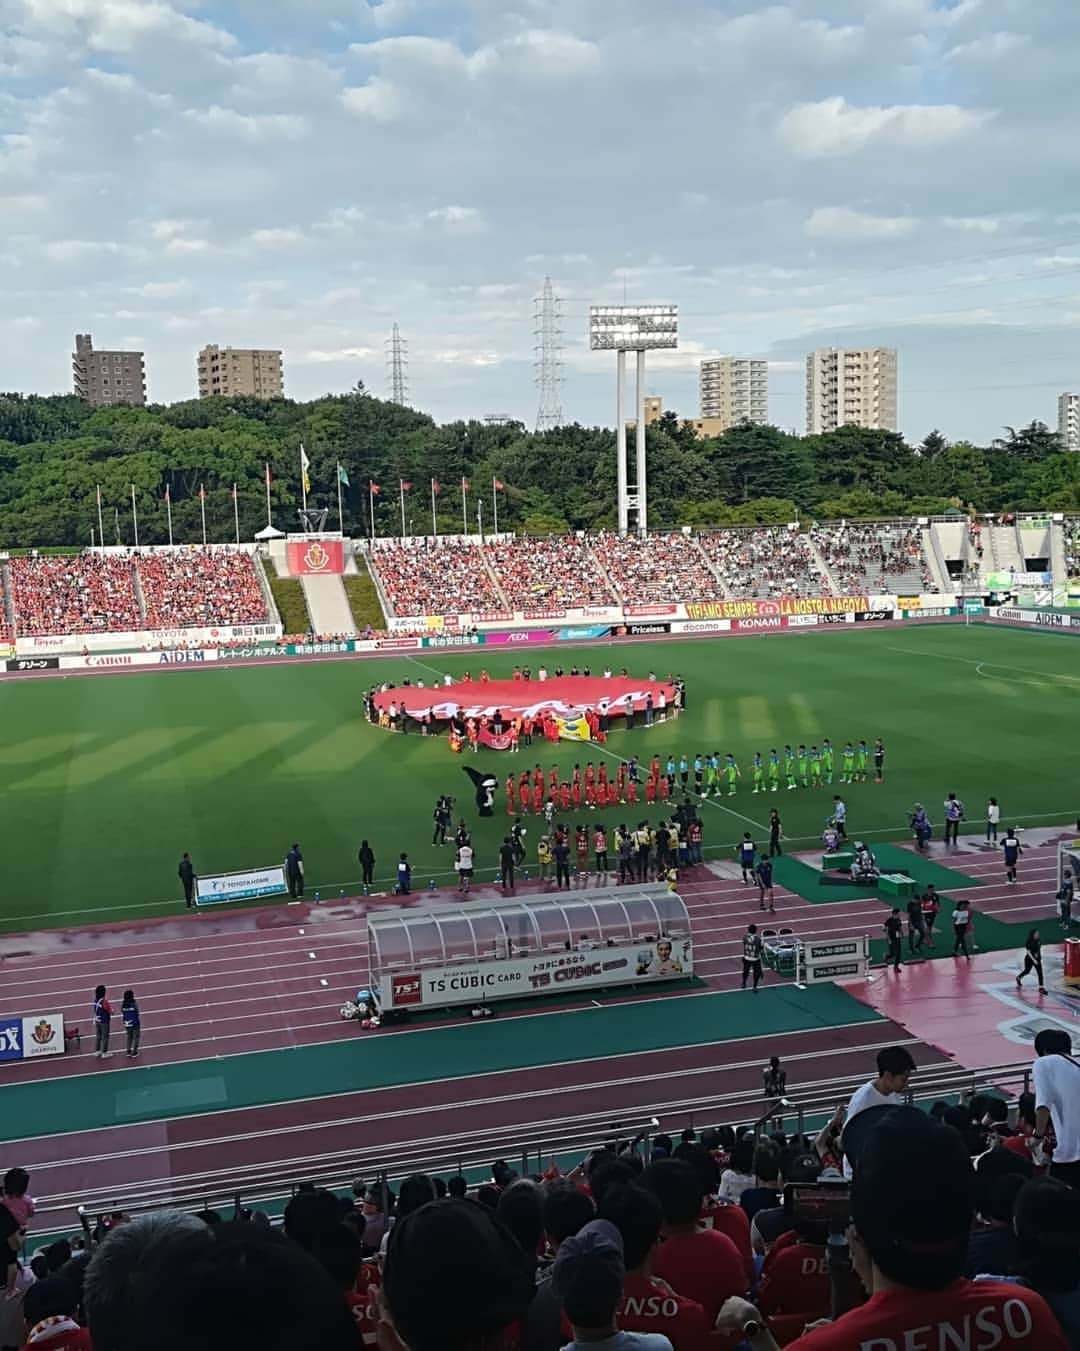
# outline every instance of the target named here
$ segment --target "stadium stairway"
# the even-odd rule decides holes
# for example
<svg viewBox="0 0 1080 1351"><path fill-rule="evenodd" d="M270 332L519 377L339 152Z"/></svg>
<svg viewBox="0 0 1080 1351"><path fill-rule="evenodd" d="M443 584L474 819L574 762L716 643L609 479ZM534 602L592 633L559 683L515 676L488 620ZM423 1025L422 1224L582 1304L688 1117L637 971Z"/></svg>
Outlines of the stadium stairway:
<svg viewBox="0 0 1080 1351"><path fill-rule="evenodd" d="M932 526L926 526L921 529L923 555L927 562L936 590L942 593L951 590L943 554L939 546L937 537Z"/></svg>
<svg viewBox="0 0 1080 1351"><path fill-rule="evenodd" d="M1065 588L1068 580L1068 571L1065 548L1065 528L1062 522L1053 522L1051 529L1051 565L1053 584L1054 588Z"/></svg>
<svg viewBox="0 0 1080 1351"><path fill-rule="evenodd" d="M843 590L838 585L826 562L825 558L810 534L805 534L805 539L812 558L823 579L827 582L829 590L835 595L843 594ZM816 594L821 594L822 588L818 587Z"/></svg>
<svg viewBox="0 0 1080 1351"><path fill-rule="evenodd" d="M313 631L318 634L339 634L356 635L357 631L351 608L340 575L317 575L300 577L305 600Z"/></svg>
<svg viewBox="0 0 1080 1351"><path fill-rule="evenodd" d="M704 566L715 580L719 593L726 598L730 598L732 593L721 576L718 570L713 564L696 536L691 536L687 542L697 554Z"/></svg>

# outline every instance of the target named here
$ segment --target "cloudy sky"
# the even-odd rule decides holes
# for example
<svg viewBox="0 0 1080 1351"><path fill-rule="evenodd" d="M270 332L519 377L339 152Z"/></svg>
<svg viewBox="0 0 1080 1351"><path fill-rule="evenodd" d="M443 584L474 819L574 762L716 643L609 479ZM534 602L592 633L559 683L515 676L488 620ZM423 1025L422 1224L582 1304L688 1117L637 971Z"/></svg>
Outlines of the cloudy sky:
<svg viewBox="0 0 1080 1351"><path fill-rule="evenodd" d="M194 353L204 342L282 347L289 394L302 399L364 380L378 394L386 390L384 342L395 320L409 343L412 402L441 419L503 412L533 423L533 300L548 273L563 303L565 415L587 422L613 421L613 359L587 351L589 302L678 302L681 310L681 351L653 361L648 388L685 416L696 415L696 368L702 355L737 353L770 357L772 420L802 429L802 354L815 345L878 343L900 348L900 425L916 439L936 425L953 437L992 438L1003 424L1054 418L1057 393L1080 387L1080 5L1070 0L542 0L0 0L0 388L50 392L69 388L72 333L89 329L98 345L145 348L151 398L168 402L194 394Z"/></svg>

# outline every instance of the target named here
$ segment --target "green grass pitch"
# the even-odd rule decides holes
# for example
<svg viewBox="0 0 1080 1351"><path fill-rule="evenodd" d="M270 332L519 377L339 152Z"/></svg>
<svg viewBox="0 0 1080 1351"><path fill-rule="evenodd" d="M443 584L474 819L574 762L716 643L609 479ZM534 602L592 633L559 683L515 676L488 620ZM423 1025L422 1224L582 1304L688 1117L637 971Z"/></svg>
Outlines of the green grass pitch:
<svg viewBox="0 0 1080 1351"><path fill-rule="evenodd" d="M463 763L492 769L502 782L510 768L601 759L598 747L536 745L531 753L452 756L444 739L394 735L365 723L360 691L373 682L489 668L493 676L508 676L516 655L473 649L463 654L432 650L405 658L0 682L3 733L0 755L6 859L0 927L15 929L167 914L182 904L175 866L186 848L203 874L276 863L295 839L305 851L308 885L328 899L358 889L357 846L367 836L377 854L377 884L388 887L399 851L408 850L419 889L451 878L451 849L431 847L431 813L437 793L450 792L473 827L480 876L491 869L507 820L501 786L494 820L478 821ZM830 798L824 789L753 796L748 765L754 752L830 737L837 752L847 739L882 737L887 747L886 782L848 787L849 833L902 837L906 811L917 798L928 805L940 839L943 798L953 790L967 802L970 829L980 829L986 795L998 796L1008 824L1064 825L1077 817L1074 730L1080 723L1080 646L1066 637L985 626L914 625L878 630L618 645L609 660L636 673L679 671L688 683L688 709L679 720L610 735L610 756L733 751L744 773L736 796L704 807L707 852L726 857L745 829L761 840L770 805L779 807L788 839L808 847L820 834ZM606 648L559 649L559 662L602 665ZM612 826L632 814L625 806L598 814ZM529 818L530 861L539 825Z"/></svg>

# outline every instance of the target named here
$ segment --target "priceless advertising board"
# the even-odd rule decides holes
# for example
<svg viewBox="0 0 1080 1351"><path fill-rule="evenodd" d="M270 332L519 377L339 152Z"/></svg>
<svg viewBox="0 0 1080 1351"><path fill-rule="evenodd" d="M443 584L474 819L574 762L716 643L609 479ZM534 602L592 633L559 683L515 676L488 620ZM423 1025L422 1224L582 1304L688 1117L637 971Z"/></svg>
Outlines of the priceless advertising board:
<svg viewBox="0 0 1080 1351"><path fill-rule="evenodd" d="M327 539L307 541L289 541L287 545L287 565L291 576L327 575L341 575L344 571L344 548L342 539Z"/></svg>
<svg viewBox="0 0 1080 1351"><path fill-rule="evenodd" d="M783 597L766 600L727 600L689 603L685 606L689 620L720 619L737 619L808 614L825 614L864 611L871 608L869 596L854 596L850 597Z"/></svg>
<svg viewBox="0 0 1080 1351"><path fill-rule="evenodd" d="M243 900L287 893L283 864L267 868L196 877L195 902L200 906L223 904Z"/></svg>
<svg viewBox="0 0 1080 1351"><path fill-rule="evenodd" d="M384 1009L403 1008L429 1008L462 1004L479 999L486 1001L569 990L578 990L622 984L654 983L693 975L693 951L690 939L661 939L656 941L584 951L564 952L451 966L384 972L380 980L380 995Z"/></svg>
<svg viewBox="0 0 1080 1351"><path fill-rule="evenodd" d="M64 1019L62 1014L52 1013L0 1019L0 1061L19 1061L63 1054L65 1050Z"/></svg>
<svg viewBox="0 0 1080 1351"><path fill-rule="evenodd" d="M664 634L669 634L673 628L670 622L647 622L631 622L618 625L611 630L615 636L646 636Z"/></svg>

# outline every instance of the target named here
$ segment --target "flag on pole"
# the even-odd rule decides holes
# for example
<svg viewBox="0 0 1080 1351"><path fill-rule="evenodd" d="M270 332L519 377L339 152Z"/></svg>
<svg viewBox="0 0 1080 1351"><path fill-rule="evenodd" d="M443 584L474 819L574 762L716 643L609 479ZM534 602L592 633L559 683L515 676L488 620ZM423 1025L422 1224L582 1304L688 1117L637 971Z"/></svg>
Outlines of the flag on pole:
<svg viewBox="0 0 1080 1351"><path fill-rule="evenodd" d="M267 461L265 464L265 484L268 491L272 483L270 466Z"/></svg>
<svg viewBox="0 0 1080 1351"><path fill-rule="evenodd" d="M199 496L201 501L205 501L205 490L204 485L200 484Z"/></svg>
<svg viewBox="0 0 1080 1351"><path fill-rule="evenodd" d="M469 481L464 476L462 479L462 489L466 492L470 490L471 485Z"/></svg>
<svg viewBox="0 0 1080 1351"><path fill-rule="evenodd" d="M309 493L311 489L310 472L310 460L301 441L300 448L300 461L302 476L303 491L305 495Z"/></svg>
<svg viewBox="0 0 1080 1351"><path fill-rule="evenodd" d="M497 478L493 478L493 488L497 491L505 489L505 484Z"/></svg>
<svg viewBox="0 0 1080 1351"><path fill-rule="evenodd" d="M170 502L170 489L168 484L166 484L164 492L164 500L167 504Z"/></svg>
<svg viewBox="0 0 1080 1351"><path fill-rule="evenodd" d="M164 492L164 501L166 506L168 529L168 542L171 548L173 544L173 529L171 509L171 502L170 487L167 482Z"/></svg>
<svg viewBox="0 0 1080 1351"><path fill-rule="evenodd" d="M432 494L438 495L441 491L441 487L437 480L433 479L431 480Z"/></svg>
<svg viewBox="0 0 1080 1351"><path fill-rule="evenodd" d="M407 492L411 490L412 485L410 481L399 480L402 493L403 492Z"/></svg>
<svg viewBox="0 0 1080 1351"><path fill-rule="evenodd" d="M348 474L344 466L339 463L337 467L338 481L341 486L348 487L350 486L350 482Z"/></svg>
<svg viewBox="0 0 1080 1351"><path fill-rule="evenodd" d="M381 487L377 484L369 480L369 492L373 494L377 494L381 493Z"/></svg>

